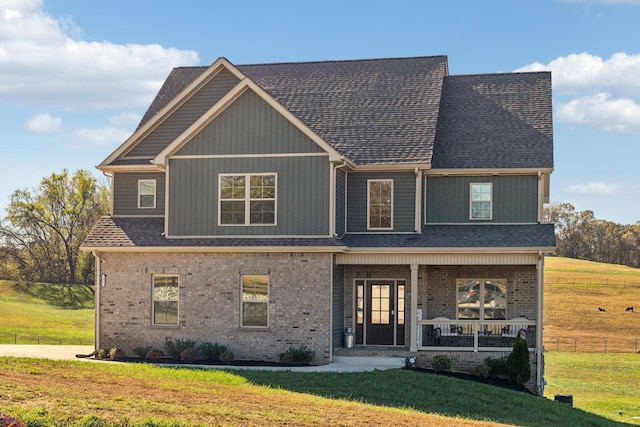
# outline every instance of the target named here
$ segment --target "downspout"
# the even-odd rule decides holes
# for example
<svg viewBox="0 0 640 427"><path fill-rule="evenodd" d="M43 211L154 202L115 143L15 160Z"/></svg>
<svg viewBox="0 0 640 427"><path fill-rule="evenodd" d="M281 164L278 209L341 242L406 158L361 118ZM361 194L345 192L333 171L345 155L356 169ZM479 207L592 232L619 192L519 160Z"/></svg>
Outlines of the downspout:
<svg viewBox="0 0 640 427"><path fill-rule="evenodd" d="M101 285L100 281L101 275L101 267L102 261L94 250L95 266L95 301L94 305L95 313L95 348L97 351L100 347L101 327L101 307L100 303L101 299Z"/></svg>
<svg viewBox="0 0 640 427"><path fill-rule="evenodd" d="M346 232L346 218L347 214L346 207L346 172L345 175L345 187L344 204L345 202L344 210L345 214L344 221L344 231L341 236L338 236L336 230L336 209L335 200L337 192L336 184L337 182L337 170L347 166L347 163L343 156L341 159L341 164L334 163L333 166L332 181L331 186L332 200L330 200L331 210L331 217L332 236L342 238Z"/></svg>
<svg viewBox="0 0 640 427"><path fill-rule="evenodd" d="M416 187L415 196L415 231L416 233L420 233L422 229L421 222L422 222L421 215L421 209L422 203L421 205L422 182L422 171L415 167L415 177L416 182L415 183Z"/></svg>
<svg viewBox="0 0 640 427"><path fill-rule="evenodd" d="M539 250L537 265L537 279L538 285L537 289L538 293L537 298L538 303L537 308L536 347L536 391L539 396L543 396L545 383L544 376L544 358L543 331L544 324L543 321L543 303L544 271L544 254Z"/></svg>

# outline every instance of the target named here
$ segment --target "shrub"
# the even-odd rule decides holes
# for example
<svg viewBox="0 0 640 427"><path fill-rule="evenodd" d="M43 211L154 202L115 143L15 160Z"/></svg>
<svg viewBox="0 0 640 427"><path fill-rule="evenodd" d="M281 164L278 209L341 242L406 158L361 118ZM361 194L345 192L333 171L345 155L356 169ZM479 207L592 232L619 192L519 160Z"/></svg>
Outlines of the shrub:
<svg viewBox="0 0 640 427"><path fill-rule="evenodd" d="M293 364L300 365L309 364L313 359L315 355L315 351L311 350L305 346L301 346L297 348L291 347L285 352L279 355L280 362Z"/></svg>
<svg viewBox="0 0 640 427"><path fill-rule="evenodd" d="M109 358L114 361L122 360L125 356L124 351L118 347L114 347L109 350Z"/></svg>
<svg viewBox="0 0 640 427"><path fill-rule="evenodd" d="M102 348L98 350L97 357L97 358L101 359L105 359L109 358L109 351L106 349Z"/></svg>
<svg viewBox="0 0 640 427"><path fill-rule="evenodd" d="M204 342L200 344L199 349L205 360L214 361L220 361L220 357L222 353L228 350L228 346L226 345L215 342L214 343L208 342Z"/></svg>
<svg viewBox="0 0 640 427"><path fill-rule="evenodd" d="M507 359L506 364L510 378L517 383L524 384L530 379L531 375L530 357L527 342L522 336L518 335L516 338L513 349Z"/></svg>
<svg viewBox="0 0 640 427"><path fill-rule="evenodd" d="M234 357L234 353L230 350L226 350L220 354L220 361L222 361L224 363L229 363L233 361L235 356Z"/></svg>
<svg viewBox="0 0 640 427"><path fill-rule="evenodd" d="M489 366L486 362L483 362L483 363L477 366L476 367L474 371L474 375L479 378L484 380L490 377L491 370Z"/></svg>
<svg viewBox="0 0 640 427"><path fill-rule="evenodd" d="M164 353L160 350L156 349L152 349L146 354L145 359L151 361L157 361L161 359L164 355Z"/></svg>
<svg viewBox="0 0 640 427"><path fill-rule="evenodd" d="M193 348L187 348L183 350L180 354L180 360L184 362L192 362L197 359L198 351L197 349L192 347Z"/></svg>
<svg viewBox="0 0 640 427"><path fill-rule="evenodd" d="M134 355L135 354L141 358L145 358L151 349L151 346L140 346L133 348Z"/></svg>
<svg viewBox="0 0 640 427"><path fill-rule="evenodd" d="M171 358L176 359L180 359L183 351L187 349L192 349L196 348L197 344L197 340L189 339L190 338L182 339L176 339L174 340L168 337L167 337L165 341L164 347L165 351Z"/></svg>
<svg viewBox="0 0 640 427"><path fill-rule="evenodd" d="M502 378L508 377L508 371L506 365L506 358L502 357L503 358L494 359L490 357L486 358L484 363L486 363L489 368L489 375L493 377Z"/></svg>
<svg viewBox="0 0 640 427"><path fill-rule="evenodd" d="M448 356L444 355L438 355L433 358L432 362L432 366L434 370L434 371L439 372L447 371L451 369L451 364L452 366L451 360Z"/></svg>

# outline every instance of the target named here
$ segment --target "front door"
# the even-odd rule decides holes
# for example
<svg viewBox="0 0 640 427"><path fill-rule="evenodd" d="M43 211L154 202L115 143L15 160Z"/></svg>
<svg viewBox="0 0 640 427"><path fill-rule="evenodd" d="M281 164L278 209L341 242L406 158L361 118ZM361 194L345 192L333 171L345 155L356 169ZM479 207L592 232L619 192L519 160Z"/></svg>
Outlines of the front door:
<svg viewBox="0 0 640 427"><path fill-rule="evenodd" d="M356 345L404 345L405 327L405 280L396 280L364 279L355 281L356 309L355 316L356 320L355 325Z"/></svg>
<svg viewBox="0 0 640 427"><path fill-rule="evenodd" d="M366 340L368 345L394 345L394 339L395 318L394 301L394 282L371 281L367 283L368 299L367 297L368 314L366 324Z"/></svg>

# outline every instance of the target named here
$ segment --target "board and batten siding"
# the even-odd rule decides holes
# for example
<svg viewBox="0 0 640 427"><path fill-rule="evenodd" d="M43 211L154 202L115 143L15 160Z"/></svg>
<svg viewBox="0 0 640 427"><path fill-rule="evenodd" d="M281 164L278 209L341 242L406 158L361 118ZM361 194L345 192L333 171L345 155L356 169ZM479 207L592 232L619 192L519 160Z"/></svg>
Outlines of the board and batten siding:
<svg viewBox="0 0 640 427"><path fill-rule="evenodd" d="M241 235L308 236L329 236L329 194L331 166L327 154L322 156L230 158L209 158L169 159L169 197L171 201L169 207L168 228L169 236L236 236ZM219 204L219 174L235 174L255 173L277 173L276 226L218 226Z"/></svg>
<svg viewBox="0 0 640 427"><path fill-rule="evenodd" d="M165 212L165 173L129 173L119 172L113 174L113 215L118 216L164 216ZM138 208L138 180L148 180L156 180L156 205L155 209L145 208Z"/></svg>
<svg viewBox="0 0 640 427"><path fill-rule="evenodd" d="M283 116L266 102L252 91L248 90L244 93L223 111L177 152L176 156L191 155L229 155L262 154L307 153L324 153L322 149L299 129L293 125Z"/></svg>
<svg viewBox="0 0 640 427"><path fill-rule="evenodd" d="M351 233L358 232L370 232L374 233L387 232L415 232L416 178L414 173L407 173L403 172L393 173L367 172L348 172L347 177L347 232ZM372 179L393 180L393 230L378 231L374 230L367 230L368 221L367 214L368 193L367 182Z"/></svg>
<svg viewBox="0 0 640 427"><path fill-rule="evenodd" d="M124 158L135 157L152 157L156 155L168 145L197 119L201 116L237 84L239 80L227 70L223 70L204 86L168 117L155 129L125 155Z"/></svg>
<svg viewBox="0 0 640 427"><path fill-rule="evenodd" d="M533 175L510 175L502 176L427 176L425 185L426 193L426 223L480 223L485 222L502 223L535 223L538 219L538 177ZM469 211L470 207L470 184L488 182L492 183L492 220L471 220Z"/></svg>

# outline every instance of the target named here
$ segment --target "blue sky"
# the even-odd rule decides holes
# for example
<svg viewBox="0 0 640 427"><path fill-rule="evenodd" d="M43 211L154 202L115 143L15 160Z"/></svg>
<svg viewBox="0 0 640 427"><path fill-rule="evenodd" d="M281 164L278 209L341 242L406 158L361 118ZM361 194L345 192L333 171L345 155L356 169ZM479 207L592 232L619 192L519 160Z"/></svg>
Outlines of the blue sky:
<svg viewBox="0 0 640 427"><path fill-rule="evenodd" d="M0 0L0 142L3 154L0 172L0 208L6 207L15 189L34 189L42 178L63 169L74 171L82 167L100 176L95 167L131 134L171 67L210 64L222 55L235 64L440 55L448 55L450 74L492 73L531 70L552 70L554 92L555 171L551 182L551 201L572 203L578 210L592 210L597 218L630 225L640 220L640 7L640 0L525 0L369 1L327 0L321 2L275 1L224 2L200 0L112 0L94 3L84 0Z"/></svg>

